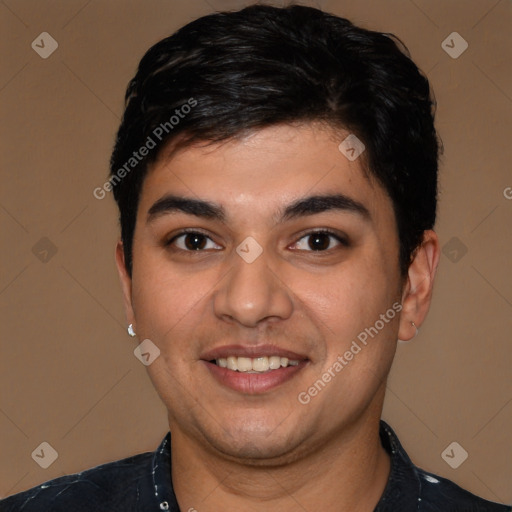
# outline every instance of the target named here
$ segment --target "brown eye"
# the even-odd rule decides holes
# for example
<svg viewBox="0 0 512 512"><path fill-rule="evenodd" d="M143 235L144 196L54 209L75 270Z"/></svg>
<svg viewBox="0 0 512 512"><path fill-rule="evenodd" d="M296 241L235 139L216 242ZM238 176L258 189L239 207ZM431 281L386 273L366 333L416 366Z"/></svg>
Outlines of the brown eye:
<svg viewBox="0 0 512 512"><path fill-rule="evenodd" d="M294 244L294 249L298 249L304 251L316 251L314 252L326 251L338 246L348 246L348 243L341 237L327 231L318 231L307 234Z"/></svg>
<svg viewBox="0 0 512 512"><path fill-rule="evenodd" d="M169 243L169 245L175 245L179 249L186 251L201 251L207 249L221 249L221 247L216 244L207 236L199 232L185 232L173 238Z"/></svg>
<svg viewBox="0 0 512 512"><path fill-rule="evenodd" d="M184 236L184 243L185 247L189 250L199 250L203 249L206 245L207 239L204 235L198 234L188 234Z"/></svg>
<svg viewBox="0 0 512 512"><path fill-rule="evenodd" d="M329 248L331 241L331 236L326 233L316 233L308 236L308 247L312 250L317 251L326 250Z"/></svg>

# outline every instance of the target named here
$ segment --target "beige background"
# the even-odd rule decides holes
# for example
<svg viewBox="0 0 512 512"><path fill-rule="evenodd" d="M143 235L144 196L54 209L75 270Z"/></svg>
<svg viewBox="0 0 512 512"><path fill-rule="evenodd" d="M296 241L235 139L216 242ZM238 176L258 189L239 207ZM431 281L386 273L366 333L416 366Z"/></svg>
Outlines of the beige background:
<svg viewBox="0 0 512 512"><path fill-rule="evenodd" d="M0 214L2 249L0 284L1 323L0 496L6 496L58 476L155 448L167 430L165 411L133 351L137 343L127 336L113 254L117 231L117 214L112 197L97 201L91 191L105 182L113 139L120 118L125 87L145 49L193 18L218 9L242 6L238 1L4 0L0 2L1 71L0 80L1 128L1 171ZM512 75L511 68L512 3L507 0L346 0L325 0L316 4L372 29L393 32L403 40L434 86L438 103L438 127L446 148L441 170L441 191L438 230L444 250L431 314L415 341L400 346L390 379L384 417L394 427L413 460L426 469L447 477L473 492L496 501L512 503L512 343L512 199L511 148ZM58 459L46 470L39 468L30 455L45 440L58 451ZM447 465L440 453L455 440L470 454L457 470ZM457 60L450 57L440 45L454 30L468 42L469 47ZM30 45L45 30L58 42L58 50L43 60Z"/></svg>

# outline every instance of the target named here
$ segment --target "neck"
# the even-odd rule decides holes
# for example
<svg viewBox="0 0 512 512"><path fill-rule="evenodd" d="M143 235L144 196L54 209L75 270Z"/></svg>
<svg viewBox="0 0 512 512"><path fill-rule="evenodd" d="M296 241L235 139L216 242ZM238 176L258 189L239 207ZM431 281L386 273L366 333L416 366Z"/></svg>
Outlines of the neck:
<svg viewBox="0 0 512 512"><path fill-rule="evenodd" d="M181 509L185 511L214 512L226 510L260 511L262 507L269 512L290 512L303 509L308 510L367 512L374 510L386 486L390 469L390 459L381 444L379 434L380 407L377 411L367 411L361 418L344 427L334 436L310 452L287 463L243 461L229 459L182 432L177 425L171 425L172 437L172 477L174 489Z"/></svg>

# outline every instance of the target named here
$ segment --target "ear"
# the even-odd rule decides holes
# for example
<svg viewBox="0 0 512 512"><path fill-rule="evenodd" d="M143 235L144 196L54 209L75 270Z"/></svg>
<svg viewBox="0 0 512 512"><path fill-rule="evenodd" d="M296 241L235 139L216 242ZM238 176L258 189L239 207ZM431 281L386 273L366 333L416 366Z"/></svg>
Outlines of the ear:
<svg viewBox="0 0 512 512"><path fill-rule="evenodd" d="M118 241L115 252L115 258L120 280L122 289L125 312L128 324L132 324L136 333L135 318L131 299L132 285L132 281L127 271L125 262L124 249L122 241Z"/></svg>
<svg viewBox="0 0 512 512"><path fill-rule="evenodd" d="M407 341L413 338L417 333L416 328L419 328L423 322L427 314L429 309L433 291L433 285L440 256L440 252L439 241L436 233L431 230L424 231L423 240L421 244L416 250L412 261L408 269L408 273L405 285L402 294L402 304L403 308L401 313L398 336L400 340ZM411 324L414 322L415 326Z"/></svg>

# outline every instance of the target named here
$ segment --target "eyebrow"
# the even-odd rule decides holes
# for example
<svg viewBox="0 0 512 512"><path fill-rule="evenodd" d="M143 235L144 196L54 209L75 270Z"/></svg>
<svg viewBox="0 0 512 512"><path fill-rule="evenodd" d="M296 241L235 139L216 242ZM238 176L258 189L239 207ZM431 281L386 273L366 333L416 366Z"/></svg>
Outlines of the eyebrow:
<svg viewBox="0 0 512 512"><path fill-rule="evenodd" d="M329 195L320 195L310 196L296 201L286 207L281 215L281 221L290 220L298 217L307 216L334 210L343 211L357 214L365 220L371 220L371 216L368 208L358 201L343 194L331 194Z"/></svg>
<svg viewBox="0 0 512 512"><path fill-rule="evenodd" d="M171 195L166 195L155 202L148 211L147 224L162 216L167 214L178 213L180 212L202 218L224 221L226 216L224 209L220 206L207 201Z"/></svg>
<svg viewBox="0 0 512 512"><path fill-rule="evenodd" d="M327 195L317 195L299 199L290 204L278 213L277 220L281 222L305 216L313 215L333 210L344 211L357 214L365 220L370 220L371 216L369 211L362 203L343 194L331 194ZM218 204L203 200L172 195L166 195L154 203L148 211L147 224L164 215L176 213L183 213L211 220L225 221L226 215L224 208Z"/></svg>

